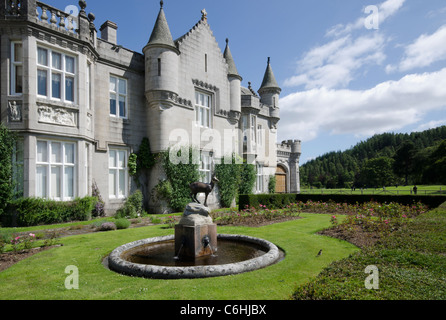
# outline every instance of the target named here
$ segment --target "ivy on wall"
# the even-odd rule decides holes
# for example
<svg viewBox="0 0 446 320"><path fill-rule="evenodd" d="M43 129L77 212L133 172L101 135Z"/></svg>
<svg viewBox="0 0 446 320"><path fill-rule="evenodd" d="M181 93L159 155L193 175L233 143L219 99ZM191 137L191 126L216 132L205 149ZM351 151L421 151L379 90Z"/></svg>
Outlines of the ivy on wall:
<svg viewBox="0 0 446 320"><path fill-rule="evenodd" d="M194 155L199 155L199 151L198 151L192 147L182 147L177 149L169 148L167 151L160 154L160 159L167 177L167 180L161 182L156 188L157 194L167 200L172 210L179 212L183 211L186 205L191 202L190 191L189 185L200 180L199 167L199 159L194 159Z"/></svg>
<svg viewBox="0 0 446 320"><path fill-rule="evenodd" d="M215 173L219 181L218 185L220 193L220 203L222 207L230 207L239 194L251 194L255 185L256 177L256 168L254 165L250 165L244 162L240 165L240 160L237 155L232 154L232 164L220 164L215 166Z"/></svg>
<svg viewBox="0 0 446 320"><path fill-rule="evenodd" d="M271 194L274 194L276 191L276 185L277 183L276 176L272 175L269 178L268 188L268 192Z"/></svg>
<svg viewBox="0 0 446 320"><path fill-rule="evenodd" d="M255 185L256 179L256 167L257 166L248 164L247 164L245 160L244 162L241 166L240 173L241 177L241 181L239 190L239 194L252 194Z"/></svg>
<svg viewBox="0 0 446 320"><path fill-rule="evenodd" d="M0 123L0 215L2 215L8 204L12 200L14 189L12 181L13 170L12 165L12 157L15 141L15 137L4 125Z"/></svg>
<svg viewBox="0 0 446 320"><path fill-rule="evenodd" d="M215 166L215 174L218 180L219 180L218 187L220 195L220 203L222 207L228 208L232 206L233 201L236 197L239 190L239 186L241 182L241 176L240 172L242 167L237 163L237 155L232 155L232 164L219 164Z"/></svg>

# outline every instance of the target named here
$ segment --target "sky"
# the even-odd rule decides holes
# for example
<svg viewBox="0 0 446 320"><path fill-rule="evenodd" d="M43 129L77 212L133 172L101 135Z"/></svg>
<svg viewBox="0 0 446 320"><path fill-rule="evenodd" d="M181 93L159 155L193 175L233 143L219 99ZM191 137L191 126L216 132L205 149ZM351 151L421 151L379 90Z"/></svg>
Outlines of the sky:
<svg viewBox="0 0 446 320"><path fill-rule="evenodd" d="M164 9L174 40L187 33L201 18L201 9L206 9L209 24L223 52L227 37L238 70L243 79L242 85L247 87L249 81L257 91L262 82L268 56L277 80L282 89L280 104L281 118L279 125L278 142L285 140L302 140L301 164L331 151L343 151L374 135L387 132L406 133L434 128L446 124L446 1L442 0L248 0L164 0ZM149 39L160 7L159 0L87 0L87 13L95 13L97 30L108 19L118 24L118 44L140 53ZM58 0L43 1L62 10L74 9L78 1Z"/></svg>

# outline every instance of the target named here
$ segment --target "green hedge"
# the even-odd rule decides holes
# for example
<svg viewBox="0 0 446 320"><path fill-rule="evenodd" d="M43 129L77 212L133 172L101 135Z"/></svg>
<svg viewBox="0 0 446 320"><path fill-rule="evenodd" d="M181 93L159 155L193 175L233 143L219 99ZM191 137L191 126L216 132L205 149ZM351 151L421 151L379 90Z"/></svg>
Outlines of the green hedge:
<svg viewBox="0 0 446 320"><path fill-rule="evenodd" d="M11 202L8 207L7 213L2 218L2 223L3 227L25 227L41 225L45 225L68 222L75 221L87 221L91 219L93 210L98 200L96 197L85 197L76 199L70 202L60 202L49 200L34 198L22 198Z"/></svg>
<svg viewBox="0 0 446 320"><path fill-rule="evenodd" d="M414 195L351 195L335 194L331 195L327 194L276 194L270 194L266 195L263 194L259 195L239 195L239 207L241 211L247 207L252 207L259 208L259 205L263 205L271 209L275 209L282 208L291 203L300 201L305 203L309 201L320 202L327 202L332 201L337 203L360 204L368 202L390 203L392 202L404 205L409 205L420 202L432 208L436 208L446 202L446 196Z"/></svg>

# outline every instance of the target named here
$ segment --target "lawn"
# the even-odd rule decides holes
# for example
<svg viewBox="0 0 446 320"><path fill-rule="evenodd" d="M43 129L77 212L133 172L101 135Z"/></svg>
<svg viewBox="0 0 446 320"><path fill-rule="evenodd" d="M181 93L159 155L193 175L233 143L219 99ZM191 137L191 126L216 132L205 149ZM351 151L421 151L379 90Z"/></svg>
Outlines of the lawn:
<svg viewBox="0 0 446 320"><path fill-rule="evenodd" d="M314 280L297 288L293 298L297 300L385 300L446 300L446 203L438 208L421 215L398 231L386 238L376 245L356 253L347 258L335 262L328 267ZM365 289L365 269L371 265L377 266L378 275L378 287L371 290Z"/></svg>
<svg viewBox="0 0 446 320"><path fill-rule="evenodd" d="M334 194L338 193L345 194L386 194L407 195L412 194L414 185L408 186L388 186L384 189L385 188L366 188L361 190L361 188L357 188L353 191L350 189L303 189L300 191L304 194ZM418 190L417 195L425 195L446 194L446 185L423 185L421 186L417 186Z"/></svg>
<svg viewBox="0 0 446 320"><path fill-rule="evenodd" d="M141 239L173 234L173 229L166 229L161 225L99 233L93 233L69 237L61 239L63 246L40 253L20 262L8 269L0 273L0 300L7 300L193 300L280 300L289 299L297 286L307 283L333 262L347 257L360 250L352 244L332 238L316 235L317 232L330 227L330 215L303 213L302 219L255 228L245 227L219 227L218 232L222 234L241 234L265 239L271 241L286 252L286 260L265 269L233 276L206 279L186 280L159 280L127 277L108 270L102 264L102 260L117 247L123 244ZM69 290L65 288L65 281L68 276L65 272L66 266L76 266L79 271L79 290ZM323 255L317 256L319 249L323 249Z"/></svg>

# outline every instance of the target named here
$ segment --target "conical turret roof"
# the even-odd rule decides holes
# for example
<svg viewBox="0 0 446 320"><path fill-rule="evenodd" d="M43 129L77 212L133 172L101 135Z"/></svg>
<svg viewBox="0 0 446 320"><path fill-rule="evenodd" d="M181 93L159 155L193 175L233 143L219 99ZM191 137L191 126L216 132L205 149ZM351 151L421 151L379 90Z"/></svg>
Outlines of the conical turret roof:
<svg viewBox="0 0 446 320"><path fill-rule="evenodd" d="M266 70L262 84L260 89L258 90L261 91L265 89L276 89L281 90L277 82L272 69L270 62L270 58L268 57L267 69Z"/></svg>
<svg viewBox="0 0 446 320"><path fill-rule="evenodd" d="M176 49L176 47L171 34L163 8L163 1L160 2L161 7L154 27L149 41L147 45L156 45L167 46L172 47Z"/></svg>
<svg viewBox="0 0 446 320"><path fill-rule="evenodd" d="M228 75L240 78L240 80L242 79L238 72L236 65L229 47L229 41L230 40L226 39L226 47L224 53L224 58L225 58L228 65Z"/></svg>

